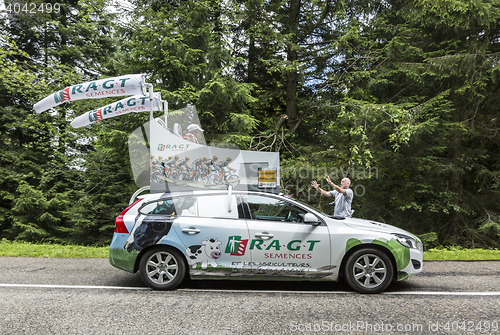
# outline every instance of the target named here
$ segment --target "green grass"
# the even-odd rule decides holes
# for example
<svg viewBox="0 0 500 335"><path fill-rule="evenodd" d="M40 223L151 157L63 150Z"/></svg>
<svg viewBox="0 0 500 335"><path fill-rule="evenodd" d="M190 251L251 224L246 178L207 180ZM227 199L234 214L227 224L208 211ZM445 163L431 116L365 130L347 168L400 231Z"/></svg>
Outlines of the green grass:
<svg viewBox="0 0 500 335"><path fill-rule="evenodd" d="M424 252L424 260L500 260L500 250L496 249L464 249L460 247L450 247L448 248L435 248Z"/></svg>
<svg viewBox="0 0 500 335"><path fill-rule="evenodd" d="M109 253L109 247L104 247L81 246L75 245L41 244L35 244L23 242L11 242L3 239L0 243L0 257L30 257L73 258L107 258ZM496 249L465 249L458 247L451 247L449 248L435 248L424 252L424 260L500 260L500 250Z"/></svg>
<svg viewBox="0 0 500 335"><path fill-rule="evenodd" d="M87 246L69 245L47 244L35 244L23 242L13 242L2 240L0 243L0 257L39 257L62 258L107 258L109 253L109 247L97 247Z"/></svg>

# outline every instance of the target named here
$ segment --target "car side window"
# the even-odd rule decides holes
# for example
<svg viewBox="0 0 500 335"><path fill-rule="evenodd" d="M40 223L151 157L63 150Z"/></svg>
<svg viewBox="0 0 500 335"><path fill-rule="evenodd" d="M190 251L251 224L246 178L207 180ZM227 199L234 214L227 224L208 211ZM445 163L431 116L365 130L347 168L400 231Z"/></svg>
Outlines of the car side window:
<svg viewBox="0 0 500 335"><path fill-rule="evenodd" d="M163 199L161 200L148 203L146 205L139 209L139 213L146 215L152 215L156 214L165 215L172 215L175 211L174 199Z"/></svg>
<svg viewBox="0 0 500 335"><path fill-rule="evenodd" d="M179 216L198 216L198 201L197 197L191 196L187 197L185 197L180 200L177 203L175 207L176 207L176 215Z"/></svg>
<svg viewBox="0 0 500 335"><path fill-rule="evenodd" d="M308 212L287 201L269 197L256 195L247 195L247 202L250 212L251 218L257 220L278 221L296 223L300 223L304 222L304 215Z"/></svg>
<svg viewBox="0 0 500 335"><path fill-rule="evenodd" d="M236 196L232 195L230 199L229 199L227 194L220 194L216 195L198 196L198 209L200 217L219 218L238 219L238 208ZM231 202L228 204L228 200Z"/></svg>
<svg viewBox="0 0 500 335"><path fill-rule="evenodd" d="M197 216L197 198L192 196L187 197L183 197L171 199L172 198L163 199L153 202L147 204L139 210L140 213L146 215L160 215L183 216Z"/></svg>

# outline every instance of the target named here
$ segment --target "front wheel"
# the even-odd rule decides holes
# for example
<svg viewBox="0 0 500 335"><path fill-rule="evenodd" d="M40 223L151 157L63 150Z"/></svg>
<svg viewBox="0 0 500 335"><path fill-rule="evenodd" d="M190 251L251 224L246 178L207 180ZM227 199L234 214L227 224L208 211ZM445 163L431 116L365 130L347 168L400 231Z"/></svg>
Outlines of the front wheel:
<svg viewBox="0 0 500 335"><path fill-rule="evenodd" d="M141 259L139 269L141 278L146 285L155 290L170 290L176 288L182 281L186 272L186 266L182 255L175 249L168 247L163 247L159 248L154 248L146 252Z"/></svg>
<svg viewBox="0 0 500 335"><path fill-rule="evenodd" d="M385 290L392 282L394 272L391 260L384 252L374 248L365 248L355 251L348 259L344 271L346 282L353 289L361 293L379 293Z"/></svg>

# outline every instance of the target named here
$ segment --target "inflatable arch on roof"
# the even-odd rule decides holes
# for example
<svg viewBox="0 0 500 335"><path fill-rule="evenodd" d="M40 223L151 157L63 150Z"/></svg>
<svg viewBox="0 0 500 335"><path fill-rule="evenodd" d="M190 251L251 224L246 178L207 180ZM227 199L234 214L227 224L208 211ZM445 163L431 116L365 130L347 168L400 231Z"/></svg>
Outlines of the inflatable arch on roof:
<svg viewBox="0 0 500 335"><path fill-rule="evenodd" d="M153 85L146 83L144 74L132 74L117 77L97 80L70 86L51 94L34 105L34 110L40 113L69 101L123 96L127 97L113 103L85 113L72 120L71 125L75 128L91 125L98 121L135 112L133 113L150 111L150 121L138 128L129 137L129 152L132 169L137 186L142 187L149 185L151 192L171 192L196 189L226 189L230 186L236 189L255 190L278 193L280 189L279 163L279 153L271 152L257 152L223 148L205 145L203 135L197 144L182 134L182 129L195 124L201 128L195 106L190 106L170 114L168 112L168 103L162 100L160 93L153 92ZM164 111L164 118L153 118L153 111Z"/></svg>

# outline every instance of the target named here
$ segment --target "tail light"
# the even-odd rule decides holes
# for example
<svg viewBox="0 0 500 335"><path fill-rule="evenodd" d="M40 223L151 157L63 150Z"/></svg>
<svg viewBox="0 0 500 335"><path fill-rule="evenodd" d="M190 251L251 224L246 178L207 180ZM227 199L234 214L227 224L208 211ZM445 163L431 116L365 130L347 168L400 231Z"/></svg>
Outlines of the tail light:
<svg viewBox="0 0 500 335"><path fill-rule="evenodd" d="M116 217L115 223L115 227L114 232L117 233L124 233L128 234L129 233L125 225L123 218L124 216L127 212L131 208L137 203L141 201L142 201L142 199L138 199L124 210L121 213L118 217Z"/></svg>

